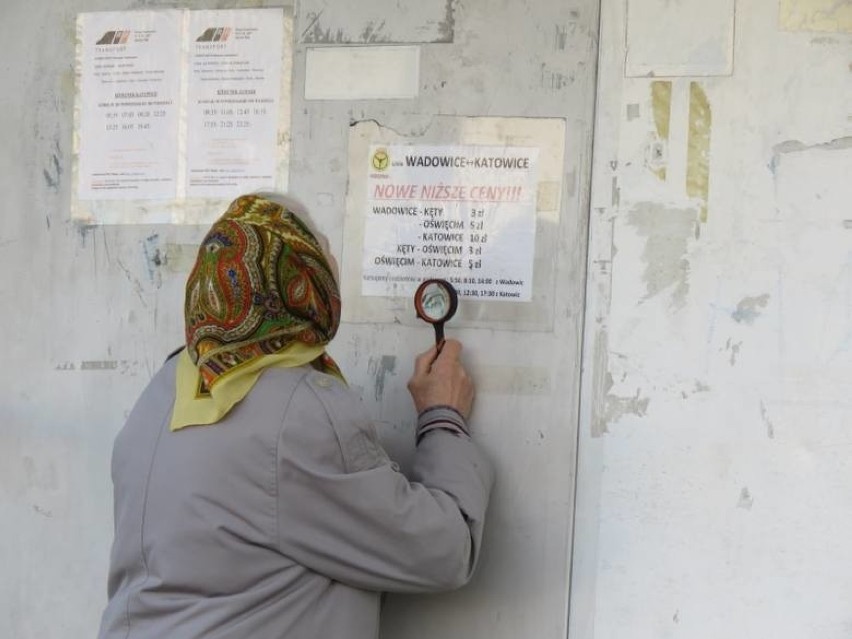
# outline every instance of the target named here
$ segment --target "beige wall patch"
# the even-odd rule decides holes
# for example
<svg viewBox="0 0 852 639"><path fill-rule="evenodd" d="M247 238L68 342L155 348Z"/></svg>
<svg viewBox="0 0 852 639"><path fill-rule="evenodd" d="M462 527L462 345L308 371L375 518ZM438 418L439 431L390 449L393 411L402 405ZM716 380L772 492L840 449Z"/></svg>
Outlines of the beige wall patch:
<svg viewBox="0 0 852 639"><path fill-rule="evenodd" d="M649 160L649 167L659 179L665 181L667 174L666 161L670 130L672 91L672 81L653 81L651 85L653 116L657 135L657 139L651 150L651 156Z"/></svg>
<svg viewBox="0 0 852 639"><path fill-rule="evenodd" d="M781 0L779 10L779 25L782 30L795 31L852 32L852 3L848 0Z"/></svg>
<svg viewBox="0 0 852 639"><path fill-rule="evenodd" d="M700 222L706 222L708 217L710 136L712 124L712 112L705 92L699 83L693 81L690 86L688 147L686 188L688 196L702 200L700 216Z"/></svg>

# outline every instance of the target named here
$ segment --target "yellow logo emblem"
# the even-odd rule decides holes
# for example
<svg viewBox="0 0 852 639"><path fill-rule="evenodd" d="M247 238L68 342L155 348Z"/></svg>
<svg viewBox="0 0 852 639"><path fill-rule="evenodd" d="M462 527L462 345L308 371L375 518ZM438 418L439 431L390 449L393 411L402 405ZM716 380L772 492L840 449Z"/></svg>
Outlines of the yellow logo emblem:
<svg viewBox="0 0 852 639"><path fill-rule="evenodd" d="M371 163L373 168L378 171L384 171L388 168L390 160L386 149L381 148L376 150L372 157Z"/></svg>

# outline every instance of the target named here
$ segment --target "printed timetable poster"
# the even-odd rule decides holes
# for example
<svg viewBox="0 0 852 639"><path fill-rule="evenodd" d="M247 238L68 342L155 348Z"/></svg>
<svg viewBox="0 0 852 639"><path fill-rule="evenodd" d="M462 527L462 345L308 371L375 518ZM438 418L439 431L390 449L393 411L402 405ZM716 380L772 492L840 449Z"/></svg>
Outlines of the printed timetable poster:
<svg viewBox="0 0 852 639"><path fill-rule="evenodd" d="M252 10L194 11L190 13L189 31L192 41L189 48L187 118L187 196L192 197L223 197L273 186L277 160L278 109L284 33L279 9Z"/></svg>
<svg viewBox="0 0 852 639"><path fill-rule="evenodd" d="M85 14L81 18L83 48L80 61L80 94L82 98L79 120L79 199L152 199L175 198L177 193L178 149L175 142L178 136L181 68L177 62L181 55L182 11L163 11L126 14L110 12Z"/></svg>
<svg viewBox="0 0 852 639"><path fill-rule="evenodd" d="M531 298L535 249L538 148L487 146L447 146L371 145L367 159L367 203L362 270L362 295L394 297L411 295L425 278L443 278L455 285L461 297L482 301L526 302Z"/></svg>
<svg viewBox="0 0 852 639"><path fill-rule="evenodd" d="M229 198L248 191L275 188L278 159L278 133L285 36L284 13L280 8L210 11L172 10L82 13L78 17L78 112L76 137L78 200L139 200L199 198Z"/></svg>

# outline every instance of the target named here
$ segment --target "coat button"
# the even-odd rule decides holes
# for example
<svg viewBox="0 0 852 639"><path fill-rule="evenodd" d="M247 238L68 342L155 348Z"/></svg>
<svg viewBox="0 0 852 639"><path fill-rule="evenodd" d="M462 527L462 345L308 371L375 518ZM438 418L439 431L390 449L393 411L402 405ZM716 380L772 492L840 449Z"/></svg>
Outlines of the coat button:
<svg viewBox="0 0 852 639"><path fill-rule="evenodd" d="M324 388L330 388L332 384L331 380L326 377L319 377L316 382L319 387Z"/></svg>

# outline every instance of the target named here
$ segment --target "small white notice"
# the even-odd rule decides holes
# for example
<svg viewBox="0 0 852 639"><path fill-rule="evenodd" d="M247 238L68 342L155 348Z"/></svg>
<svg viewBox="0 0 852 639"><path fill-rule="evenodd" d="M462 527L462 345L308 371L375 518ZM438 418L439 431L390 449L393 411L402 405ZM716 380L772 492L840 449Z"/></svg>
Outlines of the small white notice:
<svg viewBox="0 0 852 639"><path fill-rule="evenodd" d="M178 133L180 90L180 47L183 13L179 11L155 12L109 12L82 14L80 22L80 93L83 97L80 107L79 130L79 198L84 200L145 199L162 199L176 197L178 153L175 141Z"/></svg>
<svg viewBox="0 0 852 639"><path fill-rule="evenodd" d="M249 11L194 11L190 13L187 116L187 197L230 197L243 192L274 188L277 162L277 139L284 30L279 9L260 9Z"/></svg>
<svg viewBox="0 0 852 639"><path fill-rule="evenodd" d="M411 295L423 279L444 278L455 285L461 297L485 301L529 301L531 297L535 248L537 180L539 150L535 148L503 146L452 146L372 145L364 161L367 173L367 192L362 270L362 294L366 296L398 297Z"/></svg>

